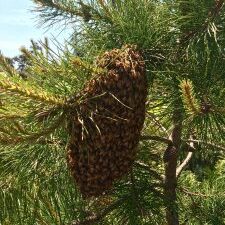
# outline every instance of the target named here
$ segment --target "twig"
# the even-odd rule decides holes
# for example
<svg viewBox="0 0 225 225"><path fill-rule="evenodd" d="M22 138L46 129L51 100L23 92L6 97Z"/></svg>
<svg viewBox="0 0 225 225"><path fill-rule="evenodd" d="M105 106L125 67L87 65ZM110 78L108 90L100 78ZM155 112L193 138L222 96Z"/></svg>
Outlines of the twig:
<svg viewBox="0 0 225 225"><path fill-rule="evenodd" d="M54 140L50 140L42 138L39 139L41 140L39 140L35 143L40 144L47 145L45 144L53 145L57 145L61 147L66 146L67 143L63 141Z"/></svg>
<svg viewBox="0 0 225 225"><path fill-rule="evenodd" d="M186 157L182 163L177 167L176 172L176 177L178 178L183 170L184 170L190 161L193 155L193 151L189 151ZM191 143L188 145L188 148L195 149L194 147L194 143L193 142L189 142Z"/></svg>
<svg viewBox="0 0 225 225"><path fill-rule="evenodd" d="M168 137L169 135L169 134L167 130L163 125L157 118L156 115L155 115L152 113L148 112L147 115L152 118L156 126L157 125L164 133L166 133Z"/></svg>
<svg viewBox="0 0 225 225"><path fill-rule="evenodd" d="M221 150L225 151L225 146L217 145L213 143L209 142L206 142L202 140L188 139L189 140L185 140L183 141L196 143L200 144L201 143L208 146L217 148Z"/></svg>
<svg viewBox="0 0 225 225"><path fill-rule="evenodd" d="M176 177L178 178L183 170L184 170L190 161L193 155L193 152L188 152L187 156L184 160L179 166L176 171Z"/></svg>
<svg viewBox="0 0 225 225"><path fill-rule="evenodd" d="M172 143L172 141L166 138L158 136L144 135L143 137L142 135L140 139L141 141L150 140L162 142L166 144L171 145Z"/></svg>
<svg viewBox="0 0 225 225"><path fill-rule="evenodd" d="M105 208L101 210L98 214L93 214L87 218L82 221L74 221L69 225L94 225L102 220L106 216L114 210L123 204L125 201L131 197L130 195L126 195L109 205ZM146 189L150 190L158 196L161 196L159 197L163 198L163 196L159 190L158 190L154 188L159 188L162 186L159 184L153 184L146 187L140 188L135 190L139 193L143 193Z"/></svg>
<svg viewBox="0 0 225 225"><path fill-rule="evenodd" d="M188 195L193 196L207 197L211 197L213 196L203 194L199 192L192 192L185 188L181 187L178 188L178 189Z"/></svg>
<svg viewBox="0 0 225 225"><path fill-rule="evenodd" d="M165 180L164 179L164 176L159 175L156 171L152 170L149 166L144 163L139 161L135 161L134 164L135 165L146 170L153 176L161 181Z"/></svg>
<svg viewBox="0 0 225 225"><path fill-rule="evenodd" d="M114 210L119 206L125 201L125 198L122 198L118 200L111 204L107 207L102 210L102 211L97 214L93 215L82 221L74 221L70 224L73 225L93 225L100 221L101 220L107 215Z"/></svg>
<svg viewBox="0 0 225 225"><path fill-rule="evenodd" d="M212 20L214 20L218 15L219 17L220 12L221 12L224 5L224 0L215 0L215 4L213 8L210 9L208 13L208 17L202 25L202 26L197 29L191 31L186 33L182 39L181 38L180 45L181 45L195 37L200 33L205 31L206 29L207 31L208 26Z"/></svg>

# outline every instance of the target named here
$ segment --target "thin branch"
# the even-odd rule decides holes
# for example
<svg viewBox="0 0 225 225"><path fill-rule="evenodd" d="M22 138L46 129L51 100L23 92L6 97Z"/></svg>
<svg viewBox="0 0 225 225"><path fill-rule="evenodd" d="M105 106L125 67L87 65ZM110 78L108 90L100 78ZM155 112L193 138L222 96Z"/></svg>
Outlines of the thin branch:
<svg viewBox="0 0 225 225"><path fill-rule="evenodd" d="M124 203L127 199L131 197L126 195L109 205L105 208L101 210L98 214L94 214L85 219L86 220L80 221L74 221L69 225L94 225L101 221L105 217L113 211ZM163 196L160 191L154 188L155 187L157 187L158 188L162 186L159 184L153 184L149 186L148 185L148 189L152 191L154 193L163 198ZM136 191L138 191L138 193L143 193L143 191L147 189L146 188L145 186L143 190L142 188Z"/></svg>
<svg viewBox="0 0 225 225"><path fill-rule="evenodd" d="M97 214L93 215L82 221L74 221L70 224L73 225L93 225L100 221L101 220L107 215L114 210L119 206L125 201L125 198L122 198L114 202Z"/></svg>
<svg viewBox="0 0 225 225"><path fill-rule="evenodd" d="M215 5L210 9L208 13L208 17L202 25L202 26L186 33L185 34L181 40L180 43L180 45L184 44L184 43L189 41L194 38L199 34L205 32L207 30L208 26L216 17L220 15L221 12L224 5L224 0L215 0Z"/></svg>
<svg viewBox="0 0 225 225"><path fill-rule="evenodd" d="M150 118L151 116L151 118L155 124L156 125L162 130L160 131L162 131L167 134L168 137L169 135L168 130L164 127L162 123L157 119L156 115L155 115L152 113L148 112L147 114Z"/></svg>
<svg viewBox="0 0 225 225"><path fill-rule="evenodd" d="M166 144L171 145L172 143L172 141L166 138L158 136L144 135L143 137L142 135L140 139L141 141L150 140L162 142Z"/></svg>
<svg viewBox="0 0 225 225"><path fill-rule="evenodd" d="M179 165L176 171L176 177L178 178L183 170L184 170L190 161L193 155L193 152L188 152L187 156L183 162Z"/></svg>
<svg viewBox="0 0 225 225"><path fill-rule="evenodd" d="M188 195L192 196L207 197L211 197L213 196L203 194L199 192L192 192L185 188L181 187L178 188L178 189Z"/></svg>
<svg viewBox="0 0 225 225"><path fill-rule="evenodd" d="M188 139L189 140L185 140L183 141L196 143L201 144L202 144L212 147L225 151L225 146L218 145L213 143L204 141L202 140Z"/></svg>
<svg viewBox="0 0 225 225"><path fill-rule="evenodd" d="M64 141L53 140L49 140L44 138L39 138L41 139L36 142L37 144L41 144L46 145L46 144L59 146L62 147L66 146L67 143Z"/></svg>
<svg viewBox="0 0 225 225"><path fill-rule="evenodd" d="M193 155L193 151L189 151L186 157L182 163L177 167L176 172L176 177L178 178L183 170L184 170L190 161ZM195 149L194 147L194 143L193 142L189 142L191 143L188 145L188 148Z"/></svg>
<svg viewBox="0 0 225 225"><path fill-rule="evenodd" d="M150 168L150 166L144 163L139 161L135 161L134 164L136 166L148 171L150 174L161 181L165 180L164 179L164 176L159 175L158 173Z"/></svg>

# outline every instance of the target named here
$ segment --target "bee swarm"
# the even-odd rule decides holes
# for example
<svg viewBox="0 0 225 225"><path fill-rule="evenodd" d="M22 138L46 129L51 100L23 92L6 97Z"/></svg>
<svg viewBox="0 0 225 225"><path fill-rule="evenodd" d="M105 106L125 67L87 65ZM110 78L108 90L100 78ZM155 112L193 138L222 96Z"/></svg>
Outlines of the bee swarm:
<svg viewBox="0 0 225 225"><path fill-rule="evenodd" d="M72 174L81 192L84 197L99 196L112 187L113 182L128 173L131 168L136 155L140 134L145 118L145 105L147 94L147 82L144 62L139 52L132 47L126 46L121 49L116 49L104 53L102 57L98 59L98 66L108 72L100 74L95 74L91 80L87 82L82 92L82 102L72 115L72 119L69 126L70 135L71 134L67 149L67 161Z"/></svg>

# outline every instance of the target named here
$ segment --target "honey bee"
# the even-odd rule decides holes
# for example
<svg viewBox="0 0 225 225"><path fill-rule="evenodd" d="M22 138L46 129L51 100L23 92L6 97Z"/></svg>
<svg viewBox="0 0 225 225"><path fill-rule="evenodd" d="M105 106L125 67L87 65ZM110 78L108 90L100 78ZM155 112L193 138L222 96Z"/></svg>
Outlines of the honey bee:
<svg viewBox="0 0 225 225"><path fill-rule="evenodd" d="M80 125L75 121L77 117L72 121L74 128L70 130L71 134L68 146L68 164L75 181L84 197L99 196L112 187L114 181L124 176L131 168L137 152L137 146L141 130L144 122L145 114L145 104L147 96L147 82L143 60L139 52L132 47L127 46L122 49L117 49L104 53L97 61L98 66L109 71L97 77L93 73L93 78L86 85L81 94L92 100L87 100L85 104L80 105L81 110L84 115L92 115L92 121L89 125L87 120L82 120L87 131L83 138L81 134L82 130ZM95 97L100 94L102 97ZM108 94L101 95L103 92Z"/></svg>

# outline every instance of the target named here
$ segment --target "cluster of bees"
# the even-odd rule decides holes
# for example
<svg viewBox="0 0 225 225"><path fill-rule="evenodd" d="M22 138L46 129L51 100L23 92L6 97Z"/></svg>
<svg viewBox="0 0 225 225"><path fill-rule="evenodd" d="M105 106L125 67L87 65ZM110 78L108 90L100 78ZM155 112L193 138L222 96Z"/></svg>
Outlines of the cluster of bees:
<svg viewBox="0 0 225 225"><path fill-rule="evenodd" d="M131 168L136 155L140 134L145 118L145 104L147 96L147 81L144 61L139 52L133 46L126 46L121 49L113 49L112 51L106 52L97 60L98 67L104 69L105 73L94 75L92 79L87 82L82 92L82 103L77 106L72 113L69 131L71 134L67 149L67 161L73 177L81 192L84 197L89 197L101 195L112 187L113 182L128 173Z"/></svg>

